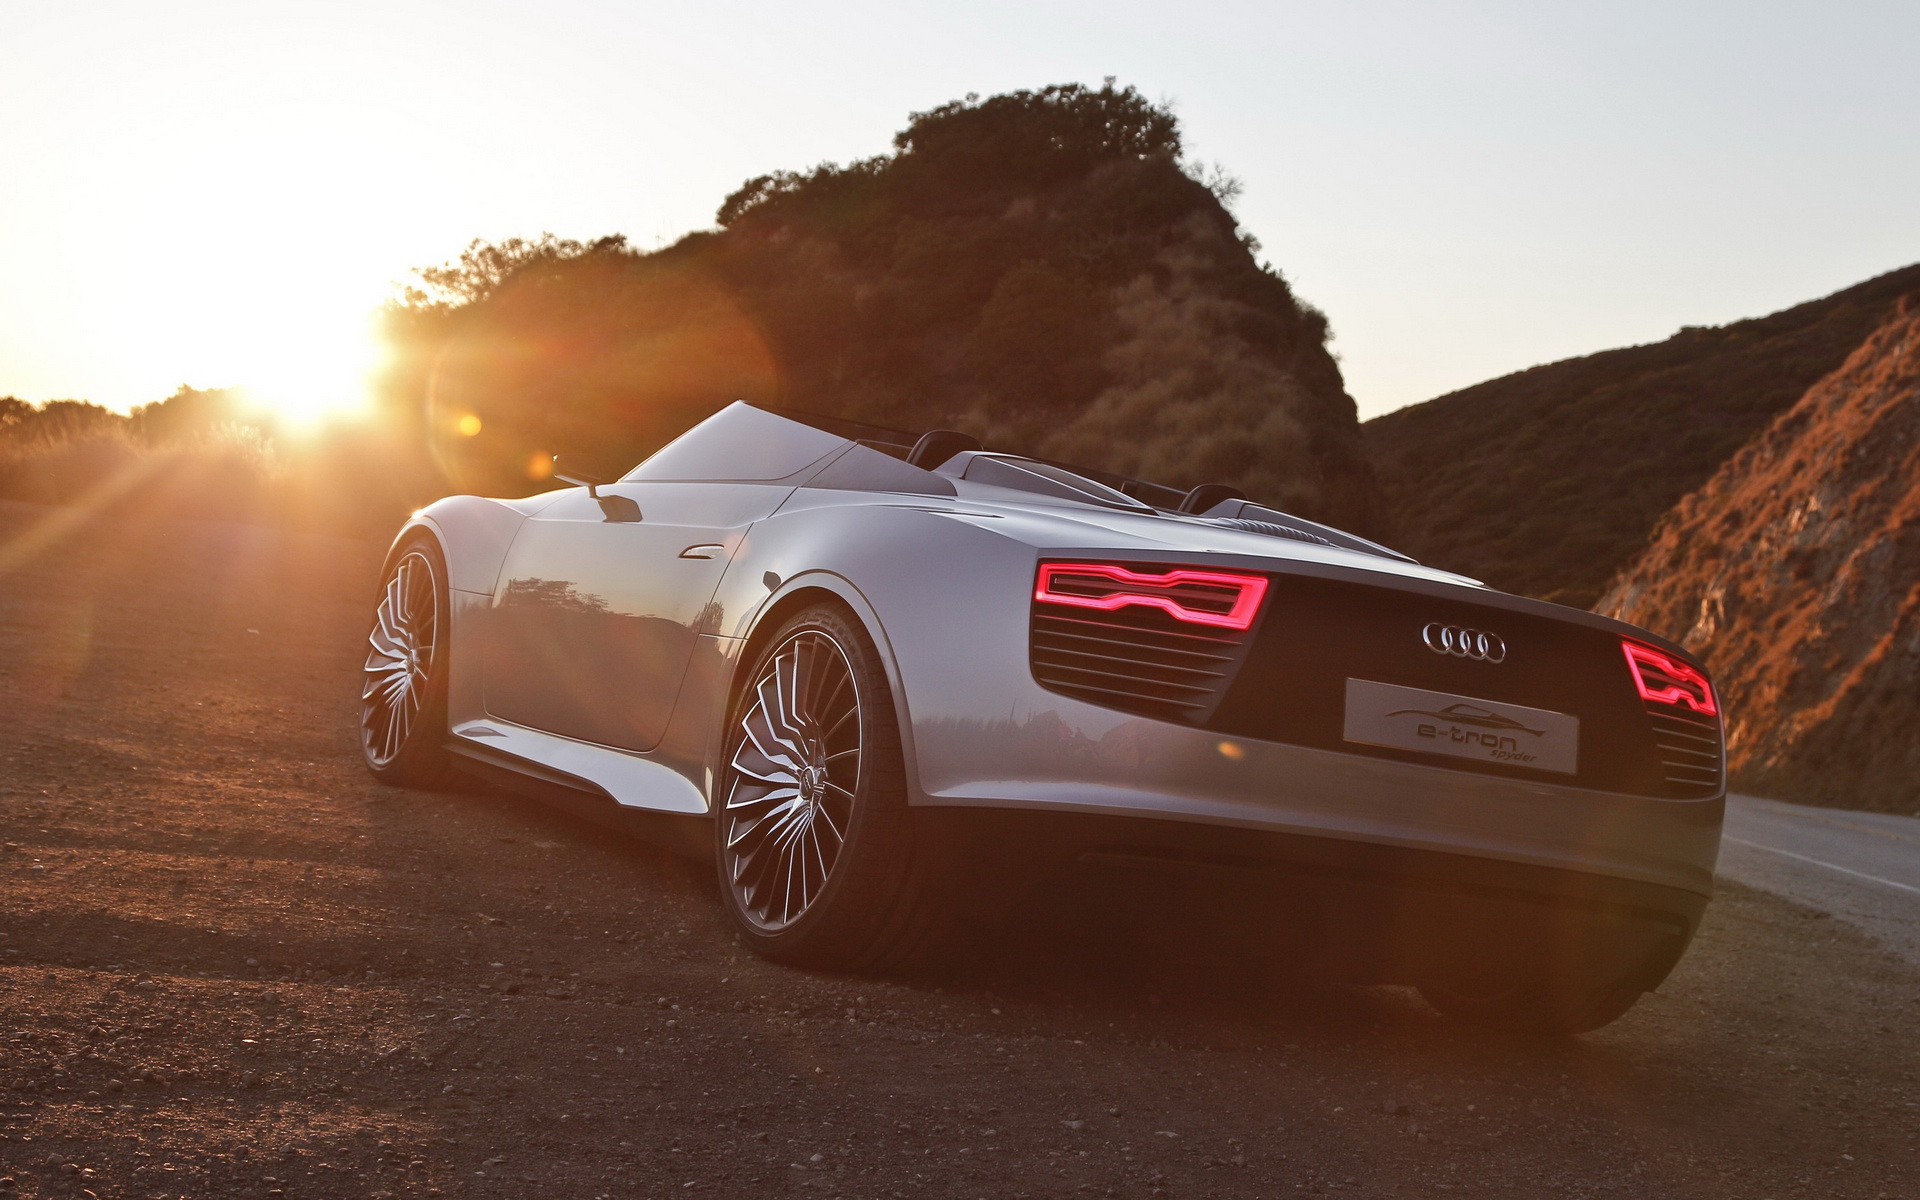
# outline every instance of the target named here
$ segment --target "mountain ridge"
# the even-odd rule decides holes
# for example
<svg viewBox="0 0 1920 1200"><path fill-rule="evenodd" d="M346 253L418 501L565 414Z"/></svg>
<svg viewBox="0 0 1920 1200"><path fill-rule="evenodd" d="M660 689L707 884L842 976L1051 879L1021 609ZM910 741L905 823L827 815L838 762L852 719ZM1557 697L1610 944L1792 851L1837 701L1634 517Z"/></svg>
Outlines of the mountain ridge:
<svg viewBox="0 0 1920 1200"><path fill-rule="evenodd" d="M1833 373L1823 378L1661 521L1646 552L1614 579L1598 610L1684 641L1705 656L1716 677L1726 713L1729 765L1735 785L1800 801L1899 811L1920 808L1920 695L1913 682L1920 677L1920 292L1915 292Z"/></svg>
<svg viewBox="0 0 1920 1200"><path fill-rule="evenodd" d="M1920 286L1918 263L1771 314L1715 327L1687 327L1661 342L1618 348L1528 368L1371 419L1360 430L1380 484L1390 540L1422 561L1478 577L1498 587L1585 607L1597 600L1608 579L1645 546L1656 521L1822 377L1838 367L1881 322L1899 297Z"/></svg>

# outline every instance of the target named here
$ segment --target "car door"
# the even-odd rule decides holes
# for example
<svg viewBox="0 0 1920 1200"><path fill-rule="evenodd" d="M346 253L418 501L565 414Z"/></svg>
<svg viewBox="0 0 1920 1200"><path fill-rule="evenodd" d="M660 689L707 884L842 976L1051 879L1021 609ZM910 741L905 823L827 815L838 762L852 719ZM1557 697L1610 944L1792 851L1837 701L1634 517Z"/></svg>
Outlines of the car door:
<svg viewBox="0 0 1920 1200"><path fill-rule="evenodd" d="M794 490L790 484L630 480L597 488L606 504L582 491L567 495L525 522L509 549L488 616L485 694L489 715L540 730L632 751L649 751L660 743L698 636L720 628L719 615L709 608L725 566L752 523L772 513ZM637 504L637 514L618 502Z"/></svg>

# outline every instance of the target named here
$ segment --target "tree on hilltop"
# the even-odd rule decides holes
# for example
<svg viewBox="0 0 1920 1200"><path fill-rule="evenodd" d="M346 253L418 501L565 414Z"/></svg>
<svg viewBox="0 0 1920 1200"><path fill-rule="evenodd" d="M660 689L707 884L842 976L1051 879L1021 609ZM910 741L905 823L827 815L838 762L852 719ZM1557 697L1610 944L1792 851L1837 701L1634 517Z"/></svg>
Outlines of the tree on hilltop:
<svg viewBox="0 0 1920 1200"><path fill-rule="evenodd" d="M401 350L387 393L435 443L459 486L493 490L532 487L547 453L595 448L622 470L694 421L739 397L910 429L961 427L997 446L1186 486L1222 481L1307 515L1369 528L1372 480L1359 451L1354 406L1326 349L1326 318L1298 301L1223 205L1237 184L1184 167L1180 126L1170 109L1108 79L1099 89L1074 83L958 101L911 115L887 153L848 164L760 174L721 203L716 225L651 254L636 251L618 234L587 243L554 238L471 244L458 261L425 270L388 316Z"/></svg>

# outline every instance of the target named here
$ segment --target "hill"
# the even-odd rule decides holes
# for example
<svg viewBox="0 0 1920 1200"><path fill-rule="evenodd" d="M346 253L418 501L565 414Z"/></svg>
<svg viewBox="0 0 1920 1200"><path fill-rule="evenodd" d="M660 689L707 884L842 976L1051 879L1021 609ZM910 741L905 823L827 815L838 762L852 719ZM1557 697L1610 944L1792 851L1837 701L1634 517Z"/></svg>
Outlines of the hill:
<svg viewBox="0 0 1920 1200"><path fill-rule="evenodd" d="M1920 676L1920 294L1915 294L1834 373L1820 382L1661 522L1647 551L1612 583L1599 610L1664 632L1704 654L1716 673L1728 717L1730 768L1738 786L1798 800L1905 812L1920 809L1920 694L1914 687Z"/></svg>
<svg viewBox="0 0 1920 1200"><path fill-rule="evenodd" d="M1778 313L1719 327L1687 327L1662 343L1618 349L1532 368L1373 419L1362 431L1382 488L1390 536L1397 547L1427 562L1473 575L1499 587L1586 607L1596 599L1608 579L1645 546L1656 521L1818 380L1838 367L1886 317L1898 297L1920 285L1918 264Z"/></svg>
<svg viewBox="0 0 1920 1200"><path fill-rule="evenodd" d="M890 153L848 165L758 176L723 201L715 228L647 253L616 236L585 244L548 238L473 246L460 261L422 272L423 285L388 315L401 355L386 384L391 405L422 420L454 482L466 487L525 490L545 453L591 448L615 468L629 465L698 418L741 396L903 428L958 427L997 446L1187 486L1217 480L1318 519L1372 529L1374 493L1353 407L1328 349L1325 317L1298 301L1223 205L1232 183L1204 184L1182 166L1180 132L1172 113L1110 83L1098 90L1071 85L956 102L912 116Z"/></svg>

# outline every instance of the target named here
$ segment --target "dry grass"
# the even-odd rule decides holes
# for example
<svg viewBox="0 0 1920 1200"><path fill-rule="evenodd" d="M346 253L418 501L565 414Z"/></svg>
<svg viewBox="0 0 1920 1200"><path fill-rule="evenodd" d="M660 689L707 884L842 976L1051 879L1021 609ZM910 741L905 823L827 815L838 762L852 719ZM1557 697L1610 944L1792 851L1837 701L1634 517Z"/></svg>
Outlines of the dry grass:
<svg viewBox="0 0 1920 1200"><path fill-rule="evenodd" d="M123 496L148 495L157 487L166 489L174 502L207 512L190 512L184 515L215 515L256 502L280 473L274 443L254 428L224 424L182 440L151 444L122 428L95 429L67 436L40 434L0 444L0 498L52 505L92 504Z"/></svg>
<svg viewBox="0 0 1920 1200"><path fill-rule="evenodd" d="M130 417L79 424L17 422L0 428L0 499L92 510L163 512L178 517L293 526L356 537L386 537L410 509L447 489L439 474L395 441L364 431L332 431L281 440L254 426L223 421L165 436L147 436Z"/></svg>

